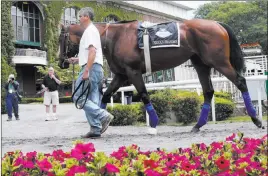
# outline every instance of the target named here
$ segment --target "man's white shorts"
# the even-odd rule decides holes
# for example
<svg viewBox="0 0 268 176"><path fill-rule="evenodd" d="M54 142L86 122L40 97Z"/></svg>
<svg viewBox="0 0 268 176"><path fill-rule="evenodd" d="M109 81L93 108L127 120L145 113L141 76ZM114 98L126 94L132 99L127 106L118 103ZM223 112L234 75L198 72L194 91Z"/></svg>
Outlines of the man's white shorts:
<svg viewBox="0 0 268 176"><path fill-rule="evenodd" d="M44 94L44 104L46 105L50 105L52 100L52 105L58 105L59 103L59 98L58 91L54 91L50 92L49 91L45 91Z"/></svg>

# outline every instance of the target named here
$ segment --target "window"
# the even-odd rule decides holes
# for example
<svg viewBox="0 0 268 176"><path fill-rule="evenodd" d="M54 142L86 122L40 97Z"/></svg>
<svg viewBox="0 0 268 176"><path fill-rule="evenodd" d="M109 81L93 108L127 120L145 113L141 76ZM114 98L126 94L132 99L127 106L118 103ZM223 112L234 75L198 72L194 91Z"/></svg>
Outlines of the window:
<svg viewBox="0 0 268 176"><path fill-rule="evenodd" d="M78 22L77 18L78 20L77 14L78 16L78 9L73 7L71 8L65 8L64 13L61 18L61 21L64 25L77 24Z"/></svg>
<svg viewBox="0 0 268 176"><path fill-rule="evenodd" d="M112 23L119 21L119 18L115 15L110 14L109 16L108 14L108 16L104 18L104 22L105 22L109 23L107 22Z"/></svg>
<svg viewBox="0 0 268 176"><path fill-rule="evenodd" d="M41 15L39 10L37 6L33 3L29 1L25 2L18 2L14 4L13 5L11 9L12 21L13 26L14 30L14 35L17 41L24 41L35 42L40 43L40 21Z"/></svg>

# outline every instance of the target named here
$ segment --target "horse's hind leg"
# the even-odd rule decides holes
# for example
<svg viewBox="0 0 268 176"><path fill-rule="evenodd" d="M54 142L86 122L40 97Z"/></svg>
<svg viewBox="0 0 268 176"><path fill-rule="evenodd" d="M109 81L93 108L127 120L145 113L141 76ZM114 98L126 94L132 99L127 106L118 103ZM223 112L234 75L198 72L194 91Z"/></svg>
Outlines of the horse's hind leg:
<svg viewBox="0 0 268 176"><path fill-rule="evenodd" d="M206 124L208 119L208 117L211 107L211 102L214 92L213 86L212 84L210 75L211 67L208 66L203 63L199 56L195 55L191 57L191 59L192 63L197 72L201 85L203 90L204 102L197 124L193 127L192 132L198 132L200 128Z"/></svg>
<svg viewBox="0 0 268 176"><path fill-rule="evenodd" d="M102 96L101 108L104 109L106 108L107 104L110 100L111 96L120 88L127 79L127 76L116 74L111 83L108 87L106 91L104 93L103 98Z"/></svg>
<svg viewBox="0 0 268 176"><path fill-rule="evenodd" d="M155 110L153 107L148 94L143 80L141 71L139 70L135 70L131 68L128 67L126 68L128 77L131 81L137 90L145 106L146 110L149 115L149 123L152 128L156 128L157 125L159 120Z"/></svg>
<svg viewBox="0 0 268 176"><path fill-rule="evenodd" d="M236 85L237 88L241 91L244 101L248 114L251 118L253 122L257 127L261 128L262 126L262 122L256 116L256 111L251 101L250 95L249 95L247 86L245 78L237 72L235 70L230 64L221 64L221 66L215 66L216 69L225 76Z"/></svg>

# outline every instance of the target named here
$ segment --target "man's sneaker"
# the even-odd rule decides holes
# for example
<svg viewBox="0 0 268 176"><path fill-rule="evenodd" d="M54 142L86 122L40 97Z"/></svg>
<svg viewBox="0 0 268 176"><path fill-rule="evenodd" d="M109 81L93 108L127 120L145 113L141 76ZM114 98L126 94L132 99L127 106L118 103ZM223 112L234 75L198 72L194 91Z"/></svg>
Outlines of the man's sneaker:
<svg viewBox="0 0 268 176"><path fill-rule="evenodd" d="M110 114L108 116L104 117L101 121L102 126L101 133L102 134L106 131L109 126L110 122L113 120L114 116Z"/></svg>
<svg viewBox="0 0 268 176"><path fill-rule="evenodd" d="M19 116L18 118L17 116L16 120L20 120Z"/></svg>
<svg viewBox="0 0 268 176"><path fill-rule="evenodd" d="M48 115L45 120L46 121L51 121L52 120Z"/></svg>
<svg viewBox="0 0 268 176"><path fill-rule="evenodd" d="M7 121L12 121L12 118L8 118Z"/></svg>
<svg viewBox="0 0 268 176"><path fill-rule="evenodd" d="M55 116L53 116L53 120L55 120L55 121L59 119Z"/></svg>
<svg viewBox="0 0 268 176"><path fill-rule="evenodd" d="M90 132L86 133L88 134L82 135L80 136L83 138L90 138L94 139L102 137L101 136L101 134L97 134Z"/></svg>

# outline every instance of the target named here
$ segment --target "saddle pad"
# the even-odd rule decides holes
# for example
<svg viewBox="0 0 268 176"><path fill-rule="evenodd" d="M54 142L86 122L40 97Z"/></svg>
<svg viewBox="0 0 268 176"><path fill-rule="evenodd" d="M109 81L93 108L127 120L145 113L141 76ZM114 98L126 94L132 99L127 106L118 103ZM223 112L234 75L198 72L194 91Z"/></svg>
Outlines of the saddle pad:
<svg viewBox="0 0 268 176"><path fill-rule="evenodd" d="M149 36L149 47L152 48L174 47L180 47L180 35L179 28L176 22L169 22L157 24L154 24L146 22L143 23L139 22L138 29L138 46L139 48L144 49L143 38L144 33L147 29Z"/></svg>

